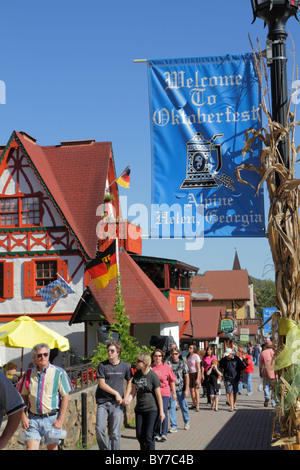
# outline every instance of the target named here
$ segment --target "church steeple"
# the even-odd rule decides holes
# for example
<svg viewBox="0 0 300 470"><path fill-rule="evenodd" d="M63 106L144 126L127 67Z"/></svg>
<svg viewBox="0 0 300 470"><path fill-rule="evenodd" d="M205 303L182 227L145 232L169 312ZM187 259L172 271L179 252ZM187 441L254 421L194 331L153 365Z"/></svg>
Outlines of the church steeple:
<svg viewBox="0 0 300 470"><path fill-rule="evenodd" d="M235 254L233 266L233 270L241 270L241 268L237 252L236 248L235 250Z"/></svg>

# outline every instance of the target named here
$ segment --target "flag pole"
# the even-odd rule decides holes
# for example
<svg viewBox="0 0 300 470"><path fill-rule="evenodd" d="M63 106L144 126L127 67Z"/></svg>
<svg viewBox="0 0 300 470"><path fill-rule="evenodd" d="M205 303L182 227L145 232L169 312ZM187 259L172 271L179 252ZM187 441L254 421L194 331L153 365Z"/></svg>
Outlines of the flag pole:
<svg viewBox="0 0 300 470"><path fill-rule="evenodd" d="M80 298L89 308L90 309L94 312L95 311L85 300L81 295L80 297L80 293L79 295L71 286L71 288L73 292L73 293L77 294ZM66 282L64 278L58 273L55 273L65 282ZM70 284L68 283L67 283L68 285Z"/></svg>
<svg viewBox="0 0 300 470"><path fill-rule="evenodd" d="M121 292L121 283L120 274L119 257L119 240L117 236L116 238L116 251L117 269L117 283L119 287L119 291Z"/></svg>
<svg viewBox="0 0 300 470"><path fill-rule="evenodd" d="M117 269L118 279L120 274L119 261L119 240L117 236L116 238L116 255L117 265Z"/></svg>

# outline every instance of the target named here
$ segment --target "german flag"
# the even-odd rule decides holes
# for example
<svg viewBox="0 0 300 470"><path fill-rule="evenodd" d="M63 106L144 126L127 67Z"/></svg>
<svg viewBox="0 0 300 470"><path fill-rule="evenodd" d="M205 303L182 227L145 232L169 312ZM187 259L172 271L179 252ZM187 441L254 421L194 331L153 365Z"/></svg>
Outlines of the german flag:
<svg viewBox="0 0 300 470"><path fill-rule="evenodd" d="M129 165L121 174L116 180L117 183L121 186L125 188L129 188L130 178L130 170Z"/></svg>
<svg viewBox="0 0 300 470"><path fill-rule="evenodd" d="M97 289L101 289L106 287L111 279L115 278L118 274L117 264L116 249L116 241L114 240L108 248L103 252L98 252L96 258L88 263L86 266L86 269L89 273L94 282Z"/></svg>

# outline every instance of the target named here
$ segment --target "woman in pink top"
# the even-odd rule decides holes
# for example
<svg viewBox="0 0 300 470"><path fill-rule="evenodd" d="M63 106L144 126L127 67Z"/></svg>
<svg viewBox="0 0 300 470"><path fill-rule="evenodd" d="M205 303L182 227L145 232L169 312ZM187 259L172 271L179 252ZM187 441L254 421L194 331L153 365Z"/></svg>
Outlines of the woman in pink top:
<svg viewBox="0 0 300 470"><path fill-rule="evenodd" d="M207 404L211 406L211 400L209 392L208 381L208 377L207 373L211 366L211 363L213 359L217 359L215 355L213 353L213 348L209 346L208 346L202 359L202 370L203 384L203 388L207 396Z"/></svg>
<svg viewBox="0 0 300 470"><path fill-rule="evenodd" d="M276 381L273 362L274 360L274 350L272 345L272 341L267 340L265 344L265 348L262 352L259 359L259 371L260 375L263 379L264 387L264 406L267 407L270 399L272 400L272 405L275 406L275 401L273 395L273 389L274 391Z"/></svg>
<svg viewBox="0 0 300 470"><path fill-rule="evenodd" d="M193 404L192 403L192 408L199 412L199 392L198 390L201 383L201 377L200 358L197 353L197 349L195 345L189 345L189 353L187 357L187 364L189 368L189 383L191 396Z"/></svg>
<svg viewBox="0 0 300 470"><path fill-rule="evenodd" d="M168 407L170 400L172 390L172 399L174 400L178 397L176 395L175 384L176 378L171 368L168 364L163 362L163 360L165 355L163 351L157 348L152 355L153 364L152 362L152 370L158 375L160 382L160 389L163 402L163 406L165 417L163 423L159 418L154 428L155 438L158 441L167 441L168 419Z"/></svg>

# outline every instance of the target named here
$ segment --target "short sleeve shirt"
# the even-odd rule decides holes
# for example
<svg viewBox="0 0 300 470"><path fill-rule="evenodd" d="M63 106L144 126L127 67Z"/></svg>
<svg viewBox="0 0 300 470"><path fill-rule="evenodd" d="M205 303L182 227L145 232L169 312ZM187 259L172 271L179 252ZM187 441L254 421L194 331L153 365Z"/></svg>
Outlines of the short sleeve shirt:
<svg viewBox="0 0 300 470"><path fill-rule="evenodd" d="M135 410L138 411L144 412L157 410L158 406L156 401L155 390L156 388L160 387L160 381L157 374L151 370L145 375L139 370L133 375L133 383L136 387L137 391L137 404Z"/></svg>
<svg viewBox="0 0 300 470"><path fill-rule="evenodd" d="M208 355L202 358L202 365L204 369L205 372L207 372L211 366L211 363L213 359L217 359L215 355L209 356Z"/></svg>
<svg viewBox="0 0 300 470"><path fill-rule="evenodd" d="M162 397L166 397L170 396L171 392L171 389L170 384L176 380L173 372L169 365L170 364L162 363L158 366L155 366L157 365L152 366L152 370L158 375L160 382L161 389L161 393Z"/></svg>
<svg viewBox="0 0 300 470"><path fill-rule="evenodd" d="M22 409L26 407L26 406L21 396L16 389L9 379L0 371L0 425L1 425L4 413L9 416Z"/></svg>
<svg viewBox="0 0 300 470"><path fill-rule="evenodd" d="M112 364L107 360L100 363L97 370L97 378L105 379L105 383L118 392L123 399L124 393L124 380L130 381L132 377L131 368L129 364L123 361L119 361L119 363L115 365ZM115 401L115 396L103 390L98 386L96 390L96 400L97 404L101 404L110 401Z"/></svg>
<svg viewBox="0 0 300 470"><path fill-rule="evenodd" d="M197 364L201 362L199 355L196 353L193 354L188 356L187 361L188 366L189 368L189 372L192 373L196 373L197 371Z"/></svg>
<svg viewBox="0 0 300 470"><path fill-rule="evenodd" d="M185 388L185 375L189 373L189 368L187 364L184 360L180 360L180 358L178 362L173 362L172 359L168 362L171 368L174 373L176 379L175 384L176 392L180 392L184 390Z"/></svg>
<svg viewBox="0 0 300 470"><path fill-rule="evenodd" d="M37 367L32 368L27 370L22 378L19 387L20 394L24 396L28 396L28 410L35 414L46 414L59 409L60 407L61 398L69 394L73 389L69 378L66 372L61 368L50 363L44 370L40 372Z"/></svg>

